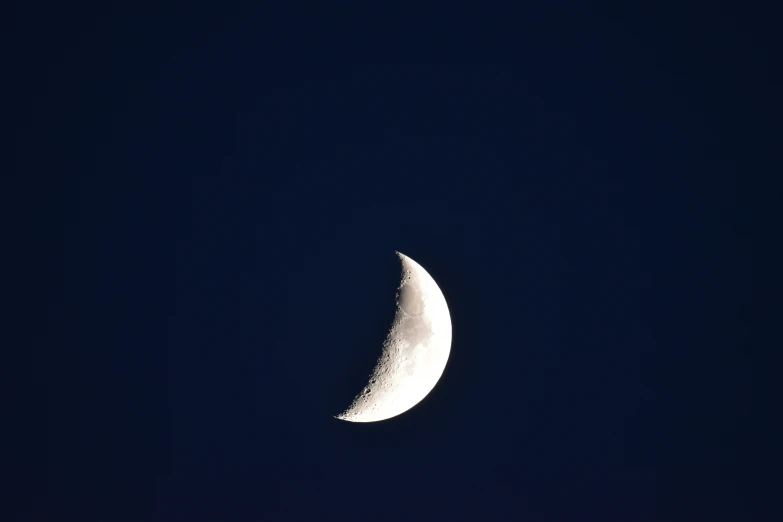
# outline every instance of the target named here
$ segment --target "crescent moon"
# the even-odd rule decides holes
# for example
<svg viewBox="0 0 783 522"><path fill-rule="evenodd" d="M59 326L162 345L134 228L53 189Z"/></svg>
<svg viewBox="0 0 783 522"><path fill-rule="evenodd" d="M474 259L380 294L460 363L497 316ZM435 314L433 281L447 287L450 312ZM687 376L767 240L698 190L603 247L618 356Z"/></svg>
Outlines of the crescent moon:
<svg viewBox="0 0 783 522"><path fill-rule="evenodd" d="M452 337L452 326L447 303L440 289L431 276L416 261L396 251L402 265L402 274L397 296L397 306L394 321L383 345L383 350L367 384L353 401L349 408L334 418L352 422L376 422L397 416L412 408L428 395L438 382L446 366L450 352Z"/></svg>

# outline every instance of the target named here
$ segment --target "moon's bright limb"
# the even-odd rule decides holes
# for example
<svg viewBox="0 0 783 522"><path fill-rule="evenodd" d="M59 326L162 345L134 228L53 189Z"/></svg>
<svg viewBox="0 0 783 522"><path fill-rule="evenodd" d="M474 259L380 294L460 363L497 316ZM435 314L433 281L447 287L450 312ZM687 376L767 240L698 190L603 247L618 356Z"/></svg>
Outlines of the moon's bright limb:
<svg viewBox="0 0 783 522"><path fill-rule="evenodd" d="M369 382L354 400L349 408L335 418L353 422L372 422L384 420L401 414L419 403L434 387L443 373L449 356L452 337L452 325L446 301L440 289L432 278L420 265L410 258L397 252L402 264L402 277L397 296L397 309L393 324L383 345L383 351L370 377Z"/></svg>

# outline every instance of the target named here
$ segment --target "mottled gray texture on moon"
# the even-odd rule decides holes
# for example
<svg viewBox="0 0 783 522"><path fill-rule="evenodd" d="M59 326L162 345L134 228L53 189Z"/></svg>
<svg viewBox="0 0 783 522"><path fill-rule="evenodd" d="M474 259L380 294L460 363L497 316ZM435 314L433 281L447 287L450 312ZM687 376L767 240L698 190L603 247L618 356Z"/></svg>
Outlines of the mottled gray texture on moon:
<svg viewBox="0 0 783 522"><path fill-rule="evenodd" d="M444 371L449 356L452 336L451 320L445 298L434 280L418 263L398 252L402 265L402 277L397 296L397 309L392 327L383 345L383 350L366 387L360 392L346 411L337 416L338 419L354 422L373 422L387 419L403 413L417 404L433 389Z"/></svg>

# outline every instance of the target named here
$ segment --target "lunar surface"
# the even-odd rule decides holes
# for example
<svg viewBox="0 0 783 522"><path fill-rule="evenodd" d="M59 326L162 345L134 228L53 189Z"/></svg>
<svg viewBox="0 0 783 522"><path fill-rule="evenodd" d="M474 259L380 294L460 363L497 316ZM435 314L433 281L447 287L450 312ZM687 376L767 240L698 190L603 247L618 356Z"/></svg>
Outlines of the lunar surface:
<svg viewBox="0 0 783 522"><path fill-rule="evenodd" d="M397 308L392 326L383 345L383 350L366 386L357 396L348 409L335 418L352 422L374 422L394 417L410 409L422 400L433 389L443 373L449 356L452 337L452 326L446 301L440 289L432 278L420 265L410 258L397 252L402 264L402 276L397 295Z"/></svg>

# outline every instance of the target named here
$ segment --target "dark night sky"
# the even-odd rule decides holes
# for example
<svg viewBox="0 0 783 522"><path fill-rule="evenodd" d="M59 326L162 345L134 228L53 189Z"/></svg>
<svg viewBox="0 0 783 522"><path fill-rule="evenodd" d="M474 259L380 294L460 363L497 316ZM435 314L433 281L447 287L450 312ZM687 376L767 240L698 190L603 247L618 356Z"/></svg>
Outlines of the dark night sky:
<svg viewBox="0 0 783 522"><path fill-rule="evenodd" d="M5 22L11 50L16 175L4 180L5 348L15 359L5 431L10 435L11 519L18 522L245 521L309 520L778 521L780 483L779 404L772 392L780 367L783 244L778 226L782 80L775 46L780 12L712 4L617 9L572 2L491 13L482 9L411 13L305 10L295 15L255 6L52 5L25 2ZM332 419L361 387L391 322L398 271L395 249L420 262L440 285L450 305L454 330L451 359L437 388L414 409L390 421L359 426Z"/></svg>

